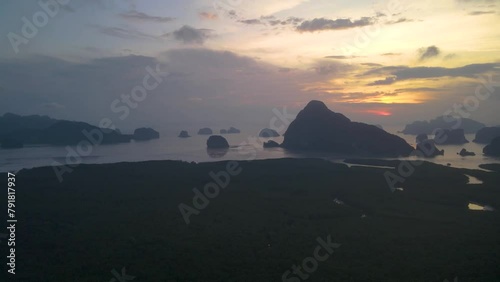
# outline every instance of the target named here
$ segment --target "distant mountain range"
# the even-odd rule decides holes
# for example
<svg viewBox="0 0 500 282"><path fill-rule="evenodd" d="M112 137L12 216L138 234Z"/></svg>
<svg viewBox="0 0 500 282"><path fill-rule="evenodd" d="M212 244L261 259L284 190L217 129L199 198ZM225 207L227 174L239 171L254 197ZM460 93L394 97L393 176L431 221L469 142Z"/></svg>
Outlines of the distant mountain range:
<svg viewBox="0 0 500 282"><path fill-rule="evenodd" d="M159 133L149 128L142 128L138 129L132 134L123 134L118 130L105 129L82 122L53 119L47 116L34 115L26 116L22 116L10 113L7 113L0 117L0 142L3 148L16 148L21 147L25 144L64 145L75 145L82 141L91 139L92 138L100 144L113 144L130 142L132 140L147 140L159 138Z"/></svg>
<svg viewBox="0 0 500 282"><path fill-rule="evenodd" d="M416 121L412 123L407 125L401 133L406 134L412 135L427 134L433 134L434 130L439 129L449 129L447 130L456 129L463 129L465 134L475 133L486 125L471 119L463 118L460 121L460 126L454 128L457 124L458 121L454 121L450 122L446 121L443 117L439 117L428 121Z"/></svg>

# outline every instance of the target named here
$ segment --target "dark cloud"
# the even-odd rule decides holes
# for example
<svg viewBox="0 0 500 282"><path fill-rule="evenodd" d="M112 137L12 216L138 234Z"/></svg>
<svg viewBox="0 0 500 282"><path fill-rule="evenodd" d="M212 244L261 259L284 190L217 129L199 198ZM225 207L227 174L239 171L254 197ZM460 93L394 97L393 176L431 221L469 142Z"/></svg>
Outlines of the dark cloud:
<svg viewBox="0 0 500 282"><path fill-rule="evenodd" d="M397 78L395 77L387 77L383 80L378 80L371 83L367 84L367 86L387 85L390 85L396 82L397 80Z"/></svg>
<svg viewBox="0 0 500 282"><path fill-rule="evenodd" d="M135 10L131 10L131 11L120 13L119 16L124 19L132 21L153 22L163 23L170 22L174 20L175 19L171 17L153 16L149 15L145 13L136 11Z"/></svg>
<svg viewBox="0 0 500 282"><path fill-rule="evenodd" d="M335 55L331 55L333 56L326 56L323 58L334 59L348 59L353 58L349 56Z"/></svg>
<svg viewBox="0 0 500 282"><path fill-rule="evenodd" d="M375 63L362 63L361 65L372 67L379 67L383 66L383 65Z"/></svg>
<svg viewBox="0 0 500 282"><path fill-rule="evenodd" d="M430 47L425 47L421 48L418 50L419 56L419 60L421 61L435 57L439 56L440 55L440 51L438 47L434 46L428 46Z"/></svg>
<svg viewBox="0 0 500 282"><path fill-rule="evenodd" d="M177 30L172 33L173 37L177 40L182 42L185 44L197 44L202 45L210 36L210 34L211 30L207 29L198 29L185 25L184 26Z"/></svg>
<svg viewBox="0 0 500 282"><path fill-rule="evenodd" d="M397 89L393 91L397 93L418 92L437 92L444 91L444 89L440 88L421 87L416 87L418 88L407 88Z"/></svg>
<svg viewBox="0 0 500 282"><path fill-rule="evenodd" d="M258 19L248 19L246 20L239 20L239 22L246 24L252 25L259 24L265 24Z"/></svg>
<svg viewBox="0 0 500 282"><path fill-rule="evenodd" d="M455 68L431 67L420 67L401 69L393 73L400 80L422 78L426 78L447 77L445 76L454 77L472 77L472 76L490 71L498 71L499 63L486 63L484 64L473 64Z"/></svg>
<svg viewBox="0 0 500 282"><path fill-rule="evenodd" d="M124 133L137 127L147 125L159 129L169 129L173 123L180 128L200 124L225 126L227 122L264 124L268 123L273 114L272 109L280 105L298 102L304 103L311 98L304 96L296 82L303 81L303 75L312 76L309 72L298 70L282 72L275 66L227 51L216 51L203 48L183 48L167 51L156 58L144 56L130 56L108 57L82 62L70 62L54 58L37 56L32 58L0 59L0 83L6 90L0 92L4 99L0 104L0 113L11 112L22 114L48 114L56 118L85 121L95 124L102 118L110 118ZM146 67L155 68L160 63L160 70L169 73L156 88L148 92L148 97L135 108L130 110L130 116L125 120L120 120L119 115L111 109L112 102L124 95L129 95L136 86L143 84L144 77L148 74ZM192 102L201 98L204 102L197 104ZM63 109L56 105L65 105ZM61 108L57 112L52 108Z"/></svg>
<svg viewBox="0 0 500 282"><path fill-rule="evenodd" d="M353 66L349 64L339 62L323 61L319 61L313 68L314 71L318 74L323 75L336 74L340 74L344 75L344 73L353 69Z"/></svg>
<svg viewBox="0 0 500 282"><path fill-rule="evenodd" d="M386 24L395 24L407 22L413 22L416 20L404 18L399 18L401 19L391 21L387 21Z"/></svg>
<svg viewBox="0 0 500 282"><path fill-rule="evenodd" d="M383 67L372 69L363 73L357 76L379 76L383 75L388 76L392 75L395 72L403 69L407 69L409 67L405 66L387 66Z"/></svg>
<svg viewBox="0 0 500 282"><path fill-rule="evenodd" d="M475 75L493 71L495 72L499 72L500 63L485 63L483 64L473 64L455 68L433 67L414 67L414 68L406 66L388 66L370 70L360 75L361 76L378 76L382 75L389 76L395 76L398 80L402 80L426 78L449 77L472 77Z"/></svg>
<svg viewBox="0 0 500 282"><path fill-rule="evenodd" d="M468 15L476 16L479 15L491 14L495 14L497 12L493 11L471 11L473 12L469 12Z"/></svg>
<svg viewBox="0 0 500 282"><path fill-rule="evenodd" d="M118 27L114 27L95 25L93 24L88 26L96 29L101 33L110 36L125 39L137 39L144 40L144 39L155 40L159 37L152 35L143 32L131 29L124 28Z"/></svg>
<svg viewBox="0 0 500 282"><path fill-rule="evenodd" d="M295 27L303 21L303 19L302 18L294 17L289 17L285 19L279 19L274 16L262 16L258 19L239 19L238 22L239 22L251 25L259 24L272 26L283 25L283 26L287 25Z"/></svg>
<svg viewBox="0 0 500 282"><path fill-rule="evenodd" d="M297 27L297 31L302 32L310 32L330 30L339 30L348 29L352 28L365 26L373 24L373 19L369 17L364 17L353 21L350 19L338 19L334 20L323 18L316 18L312 20L303 22Z"/></svg>

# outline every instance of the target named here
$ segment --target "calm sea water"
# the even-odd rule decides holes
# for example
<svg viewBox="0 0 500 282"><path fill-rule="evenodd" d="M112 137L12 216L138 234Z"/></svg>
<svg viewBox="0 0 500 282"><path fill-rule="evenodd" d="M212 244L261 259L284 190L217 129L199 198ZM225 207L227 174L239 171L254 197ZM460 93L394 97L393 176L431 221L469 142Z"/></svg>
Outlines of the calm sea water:
<svg viewBox="0 0 500 282"><path fill-rule="evenodd" d="M263 149L261 140L257 138L259 129L243 129L241 134L224 135L232 147L227 150L207 151L206 146L207 136L198 136L195 130L190 130L191 138L183 139L177 137L178 131L167 131L161 132L161 138L156 140L113 145L104 145L93 147L90 155L81 157L77 162L89 164L102 163L131 162L154 160L176 160L200 162L208 162L224 160L240 160L317 157L329 159L333 161L342 161L345 156L318 153L310 154L301 154L287 151L281 148ZM55 163L73 163L76 159L69 159L70 151L65 147L39 146L32 146L19 149L0 149L0 172L13 172L25 168L49 166ZM445 151L445 155L427 160L440 164L446 165L450 163L452 167L477 169L480 164L491 163L500 163L500 158L483 157L482 150L484 146L472 142L467 144L458 146L438 146ZM398 134L396 132L399 128L385 129L404 138L411 145L415 146L415 136ZM456 154L463 148L478 154L473 157L462 157ZM283 142L283 137L269 139L279 143ZM469 141L474 139L474 135L466 135Z"/></svg>

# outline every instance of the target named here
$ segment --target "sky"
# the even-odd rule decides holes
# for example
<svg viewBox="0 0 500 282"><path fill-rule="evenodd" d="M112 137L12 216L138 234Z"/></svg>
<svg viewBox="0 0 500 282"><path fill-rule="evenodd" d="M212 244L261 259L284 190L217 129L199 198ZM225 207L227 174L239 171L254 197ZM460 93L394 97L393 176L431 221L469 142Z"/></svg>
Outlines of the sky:
<svg viewBox="0 0 500 282"><path fill-rule="evenodd" d="M266 124L273 116L273 109L284 109L295 114L311 100L322 100L333 111L342 113L353 120L376 124L400 125L416 120L429 120L447 113L469 117L490 125L500 125L500 0L371 1L293 0L280 1L248 0L48 0L32 1L5 0L0 2L0 113L41 114L61 119L80 120L96 124L104 118L109 118L121 128L133 128L137 126L178 127L195 124L202 126L233 126Z"/></svg>

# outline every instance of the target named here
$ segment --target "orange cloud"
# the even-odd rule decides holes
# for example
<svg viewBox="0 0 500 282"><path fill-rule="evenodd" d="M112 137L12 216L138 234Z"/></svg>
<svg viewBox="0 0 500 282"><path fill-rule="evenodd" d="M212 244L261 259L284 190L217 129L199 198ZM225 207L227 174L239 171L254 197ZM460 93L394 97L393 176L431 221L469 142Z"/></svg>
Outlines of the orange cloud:
<svg viewBox="0 0 500 282"><path fill-rule="evenodd" d="M214 13L208 12L200 12L199 15L202 19L209 20L216 20L218 19L218 15Z"/></svg>

